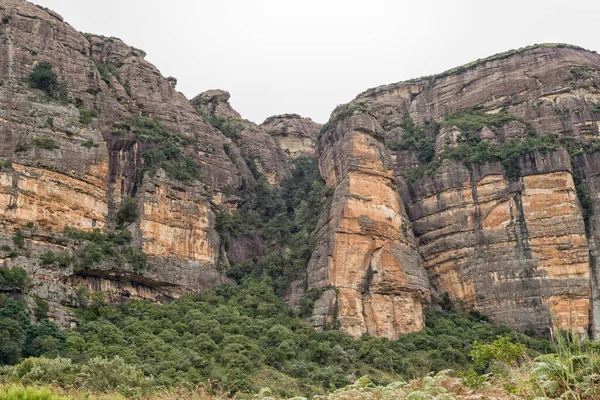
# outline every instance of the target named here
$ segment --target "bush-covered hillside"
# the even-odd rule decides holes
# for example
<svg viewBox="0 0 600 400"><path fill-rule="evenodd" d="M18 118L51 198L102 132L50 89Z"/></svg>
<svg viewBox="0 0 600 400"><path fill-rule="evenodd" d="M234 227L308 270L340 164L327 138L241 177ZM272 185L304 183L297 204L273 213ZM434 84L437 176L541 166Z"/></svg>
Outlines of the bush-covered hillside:
<svg viewBox="0 0 600 400"><path fill-rule="evenodd" d="M72 361L76 367L55 366L37 367L35 378L29 374L26 383L49 383L56 380L64 385L75 384L77 374L104 359L122 358L125 364L141 371L151 382L141 380L135 385L148 386L129 390L148 390L152 388L180 386L191 388L202 382L217 381L220 387L231 392L258 391L267 385L280 396L311 395L346 386L359 376L368 375L376 382L384 384L400 378L406 379L449 368L464 370L474 367L468 355L475 340L481 343L490 343L500 335L525 344L535 353L550 350L546 340L535 340L488 322L485 317L475 312L465 314L445 302L445 310L427 312L427 327L423 331L406 335L395 342L366 335L358 340L338 331L317 331L305 323L275 295L269 284L252 279L245 279L240 286L225 286L213 291L187 295L169 304L155 305L145 301L132 301L117 307L109 306L98 296L81 313L82 323L75 331L60 332L53 323L43 321L38 325L30 325L23 302L6 298L0 311L4 335L0 341L3 364L14 364L29 356L63 357ZM34 367L21 366L21 378Z"/></svg>

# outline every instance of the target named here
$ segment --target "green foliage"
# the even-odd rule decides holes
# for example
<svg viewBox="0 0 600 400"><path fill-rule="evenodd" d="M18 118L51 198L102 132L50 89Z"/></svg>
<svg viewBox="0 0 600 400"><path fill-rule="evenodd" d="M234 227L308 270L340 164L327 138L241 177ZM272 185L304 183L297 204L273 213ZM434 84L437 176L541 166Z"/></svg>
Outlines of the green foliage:
<svg viewBox="0 0 600 400"><path fill-rule="evenodd" d="M126 197L122 202L118 210L116 215L116 219L117 229L122 229L127 224L132 223L136 220L137 216L137 203L135 199L128 197Z"/></svg>
<svg viewBox="0 0 600 400"><path fill-rule="evenodd" d="M65 230L65 236L84 242L84 246L70 259L76 273L88 269L101 262L106 261L111 261L119 265L126 263L131 266L136 273L141 273L147 268L147 260L144 253L134 248L129 244L131 240L131 234L127 231L123 231L104 233L98 229L90 231L82 231L67 227ZM57 258L55 262L65 261L69 260L66 258ZM50 262L53 256L47 256Z"/></svg>
<svg viewBox="0 0 600 400"><path fill-rule="evenodd" d="M110 81L112 76L115 76L118 80L119 76L119 72L117 66L114 64L109 62L107 63L97 63L96 66L98 70L100 77L106 84L110 86Z"/></svg>
<svg viewBox="0 0 600 400"><path fill-rule="evenodd" d="M142 117L136 117L131 119L125 124L121 128L132 132L135 138L143 144L145 149L142 153L143 165L139 172L141 177L146 172L153 174L161 167L170 177L185 182L203 179L200 167L191 155L184 152L181 147L195 144L193 139L173 133L163 124L150 118Z"/></svg>
<svg viewBox="0 0 600 400"><path fill-rule="evenodd" d="M12 161L10 160L4 159L0 159L0 170L11 170L12 168Z"/></svg>
<svg viewBox="0 0 600 400"><path fill-rule="evenodd" d="M477 141L476 132L485 127L499 127L517 119L514 115L502 111L495 113L486 113L478 110L470 109L469 110L465 110L445 116L445 117L440 126L449 128L455 126L459 128L463 133L467 141Z"/></svg>
<svg viewBox="0 0 600 400"><path fill-rule="evenodd" d="M430 134L426 134L424 128L416 125L408 113L406 114L402 122L403 135L401 143L393 142L386 142L387 147L393 150L410 150L415 151L419 160L423 163L431 162L435 154L435 137Z"/></svg>
<svg viewBox="0 0 600 400"><path fill-rule="evenodd" d="M0 303L0 330L3 334L0 337L0 365L14 364L20 361L21 357L38 357L43 355L56 356L64 349L66 338L64 334L52 323L46 320L42 320L38 325L31 324L28 310L24 302L9 298Z"/></svg>
<svg viewBox="0 0 600 400"><path fill-rule="evenodd" d="M54 118L52 117L47 117L46 123L48 127L53 128L54 126Z"/></svg>
<svg viewBox="0 0 600 400"><path fill-rule="evenodd" d="M470 369L466 371L461 371L459 374L460 380L462 384L472 389L477 389L482 387L488 382L489 376L488 374L482 375L478 374L474 369Z"/></svg>
<svg viewBox="0 0 600 400"><path fill-rule="evenodd" d="M239 282L246 276L265 277L271 279L277 293L281 294L286 290L291 282L304 276L308 262L314 248L314 231L317 225L319 216L329 192L321 178L315 160L300 157L293 161L294 167L291 177L282 183L281 187L270 186L262 176L253 184L248 184L240 194L248 206L233 212L221 212L217 217L217 228L227 247L238 237L258 238L262 244L262 256L240 263L233 263L227 274Z"/></svg>
<svg viewBox="0 0 600 400"><path fill-rule="evenodd" d="M91 148L95 148L99 147L99 145L95 143L92 139L89 139L85 141L80 143L81 146L89 149Z"/></svg>
<svg viewBox="0 0 600 400"><path fill-rule="evenodd" d="M35 304L34 313L35 317L39 320L41 320L47 317L47 313L49 312L49 306L48 302L36 295L33 296Z"/></svg>
<svg viewBox="0 0 600 400"><path fill-rule="evenodd" d="M154 305L145 301L131 301L115 308L106 306L100 298L82 316L82 324L74 331L67 333L66 344L59 354L74 362L44 360L41 367L34 367L36 360L26 360L21 368L20 377L38 370L35 376L28 375L28 382L70 384L73 374L78 374L95 358L111 359L117 356L122 358L122 367L99 368L106 373L111 369L123 370L125 365L142 367L146 375L154 376L156 385L192 386L209 379L218 379L225 390L237 391L246 390L257 391L269 385L281 396L308 395L345 386L348 374L362 375L366 370L382 382L389 382L395 377L411 378L428 372L452 368L463 370L474 367L467 357L474 339L479 343L491 343L499 334L541 350L549 349L547 342L528 338L487 322L475 313L465 314L451 307L451 311L427 311L425 330L403 336L396 342L364 335L360 340L338 331L317 331L302 322L274 293L267 283L246 278L239 287L226 286L210 291L186 295L170 304ZM271 378L274 371L293 385L273 388ZM90 380L99 383L107 381L101 375ZM137 383L127 383L123 385L137 387ZM104 390L102 385L89 389Z"/></svg>
<svg viewBox="0 0 600 400"><path fill-rule="evenodd" d="M47 320L32 326L23 303L9 298L0 310L0 329L8 334L0 335L0 356L3 363L15 364L23 357L30 357L14 367L14 372L23 384L48 384L97 391L118 391L127 396L140 395L153 388L177 386L192 387L207 380L216 381L224 389L232 392L249 390L256 392L268 385L276 396L313 395L349 385L348 374L361 376L367 372L378 382L385 385L400 378L406 379L449 368L465 371L475 366L466 355L473 349L473 340L480 346L492 342L499 336L510 338L510 343L519 342L539 351L550 349L548 341L532 339L490 323L478 313L465 314L448 303L445 311L426 311L426 329L399 337L395 342L366 335L357 339L338 331L318 331L306 324L276 296L269 283L246 278L240 286L226 286L200 293L186 295L168 304L156 305L146 301L135 300L115 307L107 306L101 293L93 297L91 305L80 313L81 323L74 331L63 333ZM415 390L428 393L435 388L428 377ZM74 232L74 236L96 239L100 234ZM154 376L154 383L143 377L141 370L147 376ZM286 382L277 386L276 381Z"/></svg>
<svg viewBox="0 0 600 400"><path fill-rule="evenodd" d="M17 290L21 290L24 288L27 281L27 272L23 268L17 267L11 268L0 268L0 290L5 291Z"/></svg>
<svg viewBox="0 0 600 400"><path fill-rule="evenodd" d="M65 252L56 253L51 251L47 251L40 256L41 263L45 266L52 265L57 265L62 268L68 268L73 262L73 257Z"/></svg>
<svg viewBox="0 0 600 400"><path fill-rule="evenodd" d="M63 101L67 100L66 83L63 81L59 81L56 75L52 69L52 65L47 62L39 62L34 68L32 72L28 77L28 83L30 87L43 90L49 97Z"/></svg>
<svg viewBox="0 0 600 400"><path fill-rule="evenodd" d="M236 118L229 118L218 116L209 116L197 109L198 114L204 118L214 127L218 130L225 136L236 142L238 133L246 127L243 120Z"/></svg>
<svg viewBox="0 0 600 400"><path fill-rule="evenodd" d="M56 141L50 138L42 137L35 137L32 142L33 147L38 148L52 150L61 148L60 147L56 142Z"/></svg>
<svg viewBox="0 0 600 400"><path fill-rule="evenodd" d="M79 120L79 122L85 125L89 125L93 120L99 113L96 109L89 110L79 106L78 110L80 115Z"/></svg>
<svg viewBox="0 0 600 400"><path fill-rule="evenodd" d="M67 400L67 398L62 396L54 395L49 389L43 388L22 387L16 386L8 387L4 387L0 389L0 398L4 400Z"/></svg>
<svg viewBox="0 0 600 400"><path fill-rule="evenodd" d="M463 133L458 144L436 155L429 161L418 167L405 171L405 178L409 184L413 184L424 176L433 174L441 164L444 159L452 159L460 162L469 167L491 161L499 161L503 166L506 178L510 180L519 179L520 173L518 162L521 156L535 151L546 152L557 150L561 145L555 136L549 135L544 136L538 135L534 128L525 123L527 136L521 139L510 139L499 145L492 145L489 141L478 139L477 132L484 127L499 127L511 121L517 120L515 116L501 111L493 114L488 114L474 110L468 110L446 116L440 127L458 127ZM414 135L409 137L413 144L410 150L418 150L419 139L423 141L422 136ZM420 145L427 150L427 141ZM414 128L417 132L421 132L419 128Z"/></svg>
<svg viewBox="0 0 600 400"><path fill-rule="evenodd" d="M591 107L591 111L596 113L600 113L600 103L596 103Z"/></svg>
<svg viewBox="0 0 600 400"><path fill-rule="evenodd" d="M43 90L47 95L52 96L57 87L58 81L56 74L52 70L52 65L47 62L39 62L34 68L32 72L28 78L28 82L31 87Z"/></svg>
<svg viewBox="0 0 600 400"><path fill-rule="evenodd" d="M499 337L490 344L481 344L477 341L474 341L472 349L469 354L475 365L476 366L485 369L489 368L494 363L501 363L505 365L516 365L517 360L525 354L526 350L526 345L518 343L513 343L509 337Z"/></svg>
<svg viewBox="0 0 600 400"><path fill-rule="evenodd" d="M152 380L144 377L142 371L130 365L126 364L122 358L115 356L114 358L108 359L97 357L91 359L81 364L74 364L71 359L61 358L28 358L13 368L15 374L22 383L28 385L40 385L49 384L75 388L97 392L102 392L106 393L115 391L127 396L140 396L150 387Z"/></svg>

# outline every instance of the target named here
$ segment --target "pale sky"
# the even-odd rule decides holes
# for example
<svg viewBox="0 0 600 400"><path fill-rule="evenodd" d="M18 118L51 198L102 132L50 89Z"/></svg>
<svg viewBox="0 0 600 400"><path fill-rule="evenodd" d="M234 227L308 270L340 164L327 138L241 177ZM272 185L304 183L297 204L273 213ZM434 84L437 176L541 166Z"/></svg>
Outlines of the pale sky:
<svg viewBox="0 0 600 400"><path fill-rule="evenodd" d="M272 114L297 113L325 123L335 105L349 101L367 88L435 73L506 50L544 42L565 42L600 52L600 0L510 0L498 1L476 0L361 0L210 0L37 0L36 3L55 10L79 31L118 37L127 43L147 52L147 60L156 65L165 76L178 78L178 89L190 99L202 91L218 88L231 92L231 104L243 117L259 123Z"/></svg>

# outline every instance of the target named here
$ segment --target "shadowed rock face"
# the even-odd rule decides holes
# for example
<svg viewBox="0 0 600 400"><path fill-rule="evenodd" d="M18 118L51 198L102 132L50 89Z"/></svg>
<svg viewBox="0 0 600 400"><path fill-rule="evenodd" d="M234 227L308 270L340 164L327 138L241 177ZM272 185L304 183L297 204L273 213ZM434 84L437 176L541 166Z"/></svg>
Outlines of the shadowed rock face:
<svg viewBox="0 0 600 400"><path fill-rule="evenodd" d="M414 236L418 252L402 254L396 265L416 265L421 258L434 294L448 293L452 299L467 307L475 307L496 320L525 331L547 332L551 325L551 315L555 314L560 327L584 334L590 329L598 335L599 303L597 253L598 168L597 153L572 157L561 148L546 153L532 152L515 161L519 177L508 176L500 161L467 166L448 159L432 167L434 172L409 183L405 179L406 173L421 163L413 151L391 151L393 166L370 164L369 174L381 174L393 168L396 181L387 187L397 188L406 209L408 232ZM405 119L409 117L418 125L444 120L445 114L475 108L488 113L511 113L515 119L500 126L486 126L476 132L478 139L497 145L527 137L527 122L541 135L555 135L570 142L589 143L598 136L600 113L594 105L600 103L600 55L577 48L540 46L480 63L455 73L378 87L360 94L349 106L358 109L350 119L368 118L371 126L382 126L378 131L381 160L389 157L381 144L384 140L402 140ZM323 176L336 190L330 210L323 218L322 226L341 226L336 220L351 214L342 205L347 198L361 198L366 183L358 187L338 184L350 169L361 171L365 167L353 157L355 151L340 134L359 135L346 119L335 118L331 128L319 138L318 155ZM308 288L329 285L342 286L334 277L365 271L365 262L350 260L339 261L335 244L326 249L319 247L312 258ZM443 127L436 133L435 154L439 156L463 140L463 132L455 126ZM582 181L581 188L589 194L594 211L587 238L582 208L577 193L574 177ZM322 304L336 299L326 293L315 306L315 320L319 321L324 314L334 317ZM345 319L339 314L341 326L354 333L371 331L353 320ZM368 190L368 200L372 205L390 198L377 190ZM368 243L371 237L366 230L358 229L353 233ZM389 285L400 291L408 285L400 279ZM356 239L348 247L348 252L359 253ZM331 163L333 149L337 149L336 163ZM413 330L419 327L406 323L405 330ZM320 236L331 241L334 234ZM338 310L342 310L344 302L338 300ZM339 288L338 298L347 290Z"/></svg>

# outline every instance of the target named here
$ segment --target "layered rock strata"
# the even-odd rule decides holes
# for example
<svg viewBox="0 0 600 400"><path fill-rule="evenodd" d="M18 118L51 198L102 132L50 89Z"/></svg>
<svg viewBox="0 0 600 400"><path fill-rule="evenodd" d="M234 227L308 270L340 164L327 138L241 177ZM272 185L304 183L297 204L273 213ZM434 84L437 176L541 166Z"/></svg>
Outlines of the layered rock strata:
<svg viewBox="0 0 600 400"><path fill-rule="evenodd" d="M423 164L414 151L391 151L397 183L434 293L448 293L453 300L467 308L474 307L498 321L524 331L549 332L554 315L560 327L582 334L598 332L598 300L597 233L598 191L596 177L595 144L599 133L600 101L600 55L570 46L542 45L493 57L440 75L375 88L360 94L347 108L373 117L381 124L386 142L402 142L408 118L418 126L424 126L424 134L435 137L434 159L443 159L445 152L466 139L461 128L443 125L447 114L474 109L481 113L511 115L513 120L498 126L485 126L477 131L477 139L498 147L515 140L525 140L532 128L540 135L553 135L558 138L556 151L542 153L533 151L516 160L517 178L508 174L500 162L466 165L449 159L430 166L434 170L420 178L407 180L405 175ZM327 135L319 139L319 148L327 148L335 144ZM309 288L316 285L310 280L323 275L318 271L309 271ZM571 157L563 145L573 154L590 151L594 154ZM584 221L592 210L587 238ZM591 207L582 204L582 196L591 198ZM326 158L320 153L320 163L326 166ZM361 190L353 189L348 195L361 194Z"/></svg>
<svg viewBox="0 0 600 400"><path fill-rule="evenodd" d="M343 330L356 336L367 333L392 339L403 333L422 329L424 322L423 308L429 300L428 282L402 202L395 187L391 159L382 142L382 129L375 119L363 115L356 115L342 120L322 134L317 151L321 172L327 184L335 189L330 206L317 231L317 246L308 268L308 287L323 289L322 297L317 301L312 319L315 326L322 327L327 324L338 325Z"/></svg>

